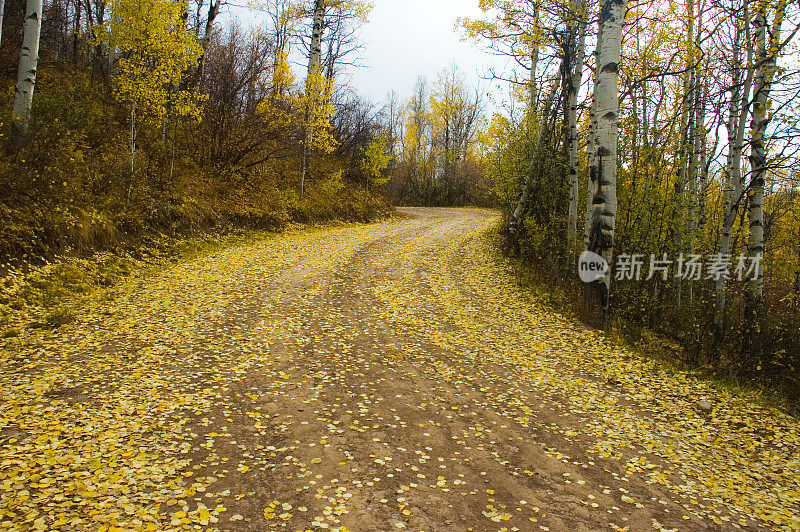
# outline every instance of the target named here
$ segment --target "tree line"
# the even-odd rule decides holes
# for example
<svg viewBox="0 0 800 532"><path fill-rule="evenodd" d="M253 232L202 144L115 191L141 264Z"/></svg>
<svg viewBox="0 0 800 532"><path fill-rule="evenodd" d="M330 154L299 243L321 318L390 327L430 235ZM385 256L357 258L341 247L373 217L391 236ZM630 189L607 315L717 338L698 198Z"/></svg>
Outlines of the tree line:
<svg viewBox="0 0 800 532"><path fill-rule="evenodd" d="M221 22L222 0L6 0L0 11L4 14L0 39L0 78L7 88L0 100L0 145L0 255L12 258L46 256L126 245L148 235L214 227L279 226L291 220L308 221L334 217L369 220L386 211L386 202L363 185L385 150L377 150L384 131L379 112L338 80L358 49L357 33L372 7L362 0L268 0L257 6L259 24L246 28L233 21ZM291 62L308 61L300 76Z"/></svg>
<svg viewBox="0 0 800 532"><path fill-rule="evenodd" d="M800 17L797 4L783 0L691 0L631 5L623 0L583 1L495 0L482 3L486 17L461 20L465 34L519 65L510 73L494 75L509 82L517 107L493 118L487 132L491 147L487 161L504 213L507 250L531 263L543 278L556 279L586 322L599 326L624 328L636 339L648 328L681 345L685 361L736 376L779 382L797 398L800 357L800 177L797 170L799 66L793 60ZM578 259L586 250L602 257L610 268L592 283L581 283L576 274Z"/></svg>
<svg viewBox="0 0 800 532"><path fill-rule="evenodd" d="M0 98L0 254L15 258L112 247L148 234L224 225L277 226L290 220L371 219L386 209L385 197L395 204L500 206L505 248L558 290L587 323L621 331L634 342L652 330L679 347L685 363L734 377L780 384L797 399L800 340L800 176L797 167L800 68L796 63L800 8L787 0L680 0L632 5L623 0L490 0L480 3L485 16L458 21L465 37L508 59L508 72L488 72L486 76L509 87L503 110L487 115L486 94L453 65L433 80L419 79L412 94L402 101L394 92L381 105L365 100L340 80L359 55L358 31L372 8L365 0L268 0L254 7L264 16L254 28L220 22L221 0L5 0L0 39L0 77L8 88ZM592 283L582 283L575 271L587 251L609 265Z"/></svg>

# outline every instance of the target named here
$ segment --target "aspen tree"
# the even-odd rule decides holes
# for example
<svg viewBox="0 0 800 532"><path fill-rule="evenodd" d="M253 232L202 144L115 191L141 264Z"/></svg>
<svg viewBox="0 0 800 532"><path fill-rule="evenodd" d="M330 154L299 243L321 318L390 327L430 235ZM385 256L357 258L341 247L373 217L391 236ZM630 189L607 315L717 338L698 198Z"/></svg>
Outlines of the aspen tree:
<svg viewBox="0 0 800 532"><path fill-rule="evenodd" d="M2 44L1 38L2 36L3 21L4 15L5 0L0 0L0 44Z"/></svg>
<svg viewBox="0 0 800 532"><path fill-rule="evenodd" d="M593 201L597 190L597 186L595 158L597 141L597 123L596 100L593 92L589 113L589 122L587 134L587 155L589 171L587 181L587 191L584 234L584 250L588 251L589 249L592 225ZM603 26L598 27L598 43L593 53L595 60L594 79L597 80L599 69L599 44L602 40L602 36Z"/></svg>
<svg viewBox="0 0 800 532"><path fill-rule="evenodd" d="M753 50L749 20L749 8L746 3L743 9L744 22L735 21L736 27L734 38L733 76L731 84L731 99L727 127L729 142L728 156L726 163L725 204L719 240L719 254L729 255L733 229L743 197L744 185L741 169L741 163L747 119L749 115L754 68ZM714 322L715 344L718 349L721 338L726 305L725 280L723 276L715 282L715 305ZM744 78L739 64L742 33L744 37L747 57Z"/></svg>
<svg viewBox="0 0 800 532"><path fill-rule="evenodd" d="M197 104L198 96L189 90L173 90L183 79L185 72L196 66L202 52L200 45L186 29L183 22L184 4L169 0L113 0L110 4L113 12L104 29L104 34L111 34L120 53L117 74L114 81L115 97L128 105L130 120L129 145L131 154L130 171L134 173L139 121L144 117L162 118L169 108L174 115L200 118L200 109Z"/></svg>
<svg viewBox="0 0 800 532"><path fill-rule="evenodd" d="M695 19L694 10L695 0L687 0L687 34L684 43L686 54L685 69L683 73L683 84L680 127L679 132L680 137L677 175L674 185L676 212L672 225L674 243L677 250L683 253L685 244L684 237L684 227L687 221L687 213L686 188L691 179L692 162L693 131L694 117L692 112L694 69L694 25ZM683 304L683 291L682 276L678 275L674 280L674 295L676 308L680 309ZM694 198L689 197L689 210Z"/></svg>
<svg viewBox="0 0 800 532"><path fill-rule="evenodd" d="M42 17L42 0L27 0L23 39L18 68L18 77L14 95L12 126L13 133L12 138L15 142L19 142L27 136L29 124L38 64L38 57Z"/></svg>
<svg viewBox="0 0 800 532"><path fill-rule="evenodd" d="M751 175L748 190L748 215L749 229L748 252L752 264L758 264L764 252L764 189L767 172L767 155L765 133L770 121L769 109L771 104L769 98L776 67L781 28L785 15L787 0L778 0L772 26L768 31L765 5L761 4L754 15L755 36L758 62L754 82L754 103L751 123L750 156ZM745 331L746 343L750 345L750 350L756 354L760 353L760 317L763 294L763 268L757 267L748 282L745 313L746 327Z"/></svg>
<svg viewBox="0 0 800 532"><path fill-rule="evenodd" d="M576 20L574 24L575 30L575 45L572 76L570 80L567 101L567 120L569 140L569 174L570 186L568 224L568 252L573 262L576 252L579 188L578 132L577 127L577 100L582 82L582 75L584 55L586 27L586 4L584 0L576 0L573 5Z"/></svg>
<svg viewBox="0 0 800 532"><path fill-rule="evenodd" d="M322 88L321 58L323 29L326 5L325 0L314 0L312 29L306 83L306 96L304 134L300 190L302 196L305 191L305 183L307 175L310 145L313 141L314 133L313 125L317 118L317 111L315 103L318 93Z"/></svg>
<svg viewBox="0 0 800 532"><path fill-rule="evenodd" d="M610 266L613 262L613 253L617 206L617 148L619 132L619 101L618 82L622 40L622 30L627 9L627 0L602 0L599 20L600 34L598 44L597 65L598 69L595 82L594 99L597 126L594 166L597 187L594 195L589 245L589 250L603 257ZM602 306L604 318L609 307L610 286L612 273L610 268L598 282L594 295Z"/></svg>

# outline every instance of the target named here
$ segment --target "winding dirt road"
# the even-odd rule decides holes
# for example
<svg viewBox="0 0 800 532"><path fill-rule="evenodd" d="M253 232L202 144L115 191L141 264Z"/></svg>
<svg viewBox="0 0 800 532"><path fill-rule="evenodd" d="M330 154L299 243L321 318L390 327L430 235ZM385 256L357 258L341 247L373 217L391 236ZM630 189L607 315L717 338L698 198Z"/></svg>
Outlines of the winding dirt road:
<svg viewBox="0 0 800 532"><path fill-rule="evenodd" d="M521 531L793 529L798 529L798 424L791 417L683 374L675 374L605 341L595 333L546 310L516 288L514 275L495 252L496 213L482 210L402 209L400 217L384 223L295 231L213 253L125 283L88 305L75 323L29 339L2 363L0 426L0 530L180 530ZM700 398L714 402L711 415L694 407Z"/></svg>

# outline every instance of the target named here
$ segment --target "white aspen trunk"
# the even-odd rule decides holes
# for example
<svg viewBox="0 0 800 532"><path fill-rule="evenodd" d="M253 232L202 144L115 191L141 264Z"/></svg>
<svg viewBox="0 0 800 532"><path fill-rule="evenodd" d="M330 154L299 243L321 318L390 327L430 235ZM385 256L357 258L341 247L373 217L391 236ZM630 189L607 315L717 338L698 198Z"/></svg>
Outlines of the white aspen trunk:
<svg viewBox="0 0 800 532"><path fill-rule="evenodd" d="M596 192L596 184L593 173L595 169L594 159L596 146L595 134L596 128L596 115L594 103L590 107L590 119L587 137L587 149L589 172L587 180L587 192L584 225L584 251L588 250L591 230L593 203L594 196Z"/></svg>
<svg viewBox="0 0 800 532"><path fill-rule="evenodd" d="M676 249L680 252L684 252L684 225L689 217L686 216L686 197L687 176L690 170L692 155L690 151L692 144L691 134L688 130L693 122L690 106L693 101L692 94L692 72L694 56L694 0L689 0L687 7L688 29L685 44L688 54L683 77L683 92L680 130L679 128L680 140L677 177L675 183L676 207L677 211L673 224L673 232ZM678 309L682 307L683 291L682 278L679 276L674 279L674 290L675 304ZM690 199L689 205L693 204Z"/></svg>
<svg viewBox="0 0 800 532"><path fill-rule="evenodd" d="M585 49L586 5L583 0L575 0L574 5L575 15L578 19L575 26L576 38L576 47L574 51L575 55L572 76L570 82L567 106L568 106L568 114L567 118L569 131L569 173L570 187L568 221L568 238L569 254L573 263L577 252L577 230L579 191L579 175L577 116L577 107L578 95L582 82L582 74Z"/></svg>
<svg viewBox="0 0 800 532"><path fill-rule="evenodd" d="M593 91L590 107L590 117L587 142L587 155L589 171L587 182L587 191L584 236L584 251L589 251L592 223L592 218L594 197L597 190L597 169L595 160L597 140L597 106L596 99ZM595 61L594 80L595 84L598 77L599 69L599 42L602 41L602 36L603 26L598 27L598 44L595 49L594 53ZM595 85L593 90L597 90Z"/></svg>
<svg viewBox="0 0 800 532"><path fill-rule="evenodd" d="M700 17L701 9L700 0L697 1L697 19L696 30L692 32L695 15L695 0L690 0L689 4L690 28L690 38L688 44L691 51L689 55L692 68L690 80L689 134L688 148L689 152L688 170L687 175L689 187L689 193L687 214L688 252L694 255L697 235L698 190L700 147L700 130L703 126L699 122L699 109L701 100L700 91L700 69L696 59L697 47L701 41L701 22ZM687 285L687 304L690 308L693 303L693 279L689 279Z"/></svg>
<svg viewBox="0 0 800 532"><path fill-rule="evenodd" d="M306 111L306 125L303 146L301 177L301 195L304 195L305 185L308 169L309 145L313 140L313 126L309 125L315 120L313 105L310 105L311 99L317 96L309 94L313 90L319 90L312 87L310 81L320 75L322 39L325 10L325 0L314 0L312 36L309 51L308 74L307 72L306 89L308 103Z"/></svg>
<svg viewBox="0 0 800 532"><path fill-rule="evenodd" d="M200 40L200 43L204 51L205 51L210 41L213 30L215 20L218 16L221 2L221 0L211 0L208 12L203 36Z"/></svg>
<svg viewBox="0 0 800 532"><path fill-rule="evenodd" d="M696 185L697 197L693 205L697 209L693 218L695 226L695 234L700 229L701 235L694 234L695 239L698 235L702 240L702 232L704 228L705 206L705 168L706 164L705 155L706 132L705 123L705 84L701 79L703 72L700 62L694 70L695 74L694 90L695 94L694 137L694 146L696 171ZM701 51L703 27L703 4L702 0L698 2L697 25L695 48Z"/></svg>
<svg viewBox="0 0 800 532"><path fill-rule="evenodd" d="M618 81L624 19L627 11L627 0L602 0L599 20L600 28L600 39L598 43L598 69L595 82L594 101L596 105L597 121L595 162L597 190L594 195L589 250L603 257L609 265L609 269L599 281L597 295L604 311L604 318L608 311L613 259L613 252L617 207L617 192L616 188L617 168L617 150L619 127L619 104Z"/></svg>
<svg viewBox="0 0 800 532"><path fill-rule="evenodd" d="M2 43L1 39L2 35L4 11L5 0L0 0L0 44Z"/></svg>
<svg viewBox="0 0 800 532"><path fill-rule="evenodd" d="M536 112L538 104L538 97L539 93L537 85L536 74L538 66L539 56L539 8L539 3L534 3L534 26L533 30L535 33L533 40L533 48L531 52L530 86L529 104L531 112Z"/></svg>
<svg viewBox="0 0 800 532"><path fill-rule="evenodd" d="M321 61L321 55L322 39L325 10L325 0L315 0L313 15L313 24L309 55L308 72L309 78L319 68Z"/></svg>
<svg viewBox="0 0 800 532"><path fill-rule="evenodd" d="M21 50L18 71L18 78L15 90L13 109L12 124L15 136L26 137L28 130L38 63L38 55L42 16L42 0L27 0L23 42Z"/></svg>
<svg viewBox="0 0 800 532"><path fill-rule="evenodd" d="M781 27L785 13L786 2L779 0L772 28L767 37L767 22L764 8L760 9L754 17L758 63L754 85L754 105L751 124L751 152L750 156L751 176L749 185L748 208L749 232L748 253L752 260L764 254L764 188L767 171L767 156L765 135L770 119L768 111L770 106L769 95L776 67L777 53L776 48L779 42ZM748 329L757 332L759 315L761 309L763 293L763 268L759 268L748 282L746 315L749 322Z"/></svg>
<svg viewBox="0 0 800 532"><path fill-rule="evenodd" d="M744 15L745 42L747 47L747 69L743 86L740 93L740 75L736 75L732 81L732 93L730 115L728 125L728 136L731 141L726 165L728 174L725 198L725 208L719 242L719 253L723 255L730 254L733 227L738 216L744 188L741 170L741 162L744 140L744 134L750 107L754 68L752 42L750 37L748 8L745 4ZM721 278L716 281L714 326L716 336L715 341L718 350L723 330L726 304L725 279ZM741 29L737 28L734 45L735 54L733 64L738 66L741 35Z"/></svg>
<svg viewBox="0 0 800 532"><path fill-rule="evenodd" d="M700 157L698 183L699 183L698 222L699 235L702 239L705 233L707 221L708 172L708 157L707 132L705 124L705 106L708 99L708 94L707 85L705 81L701 89L701 102L697 109L696 126L698 132Z"/></svg>
<svg viewBox="0 0 800 532"><path fill-rule="evenodd" d="M539 59L539 4L534 2L534 25L532 29L532 38L531 61L529 85L529 101L528 116L532 118L539 109L539 89L536 77ZM533 176L528 175L526 179L521 193L509 224L509 234L512 240L517 240L524 213L527 206L532 188ZM532 150L530 168L534 169L541 135L542 128L540 128L540 137L535 140L536 149ZM553 87L552 99L549 95L543 108L548 109L557 89L557 85ZM542 118L543 125L547 122Z"/></svg>

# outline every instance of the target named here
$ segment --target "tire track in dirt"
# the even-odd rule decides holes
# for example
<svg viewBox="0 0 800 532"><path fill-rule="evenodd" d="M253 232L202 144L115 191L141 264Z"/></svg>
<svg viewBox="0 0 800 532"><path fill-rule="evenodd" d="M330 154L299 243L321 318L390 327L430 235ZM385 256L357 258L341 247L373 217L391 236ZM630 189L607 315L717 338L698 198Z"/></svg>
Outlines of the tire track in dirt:
<svg viewBox="0 0 800 532"><path fill-rule="evenodd" d="M624 403L638 400L628 383L607 387L603 375L582 361L599 351L597 336L522 299L485 240L497 222L496 212L473 209L400 209L402 216L384 223L295 231L205 256L124 285L115 298L90 304L77 322L51 335L26 339L28 358L14 361L0 377L0 530L322 530L381 531L406 529L431 531L642 530L699 530L758 529L756 522L716 497L697 492L698 473L675 463L672 454L647 460L645 443L656 449L673 432L661 431ZM620 353L632 375L645 371ZM617 430L627 422L640 443Z"/></svg>

